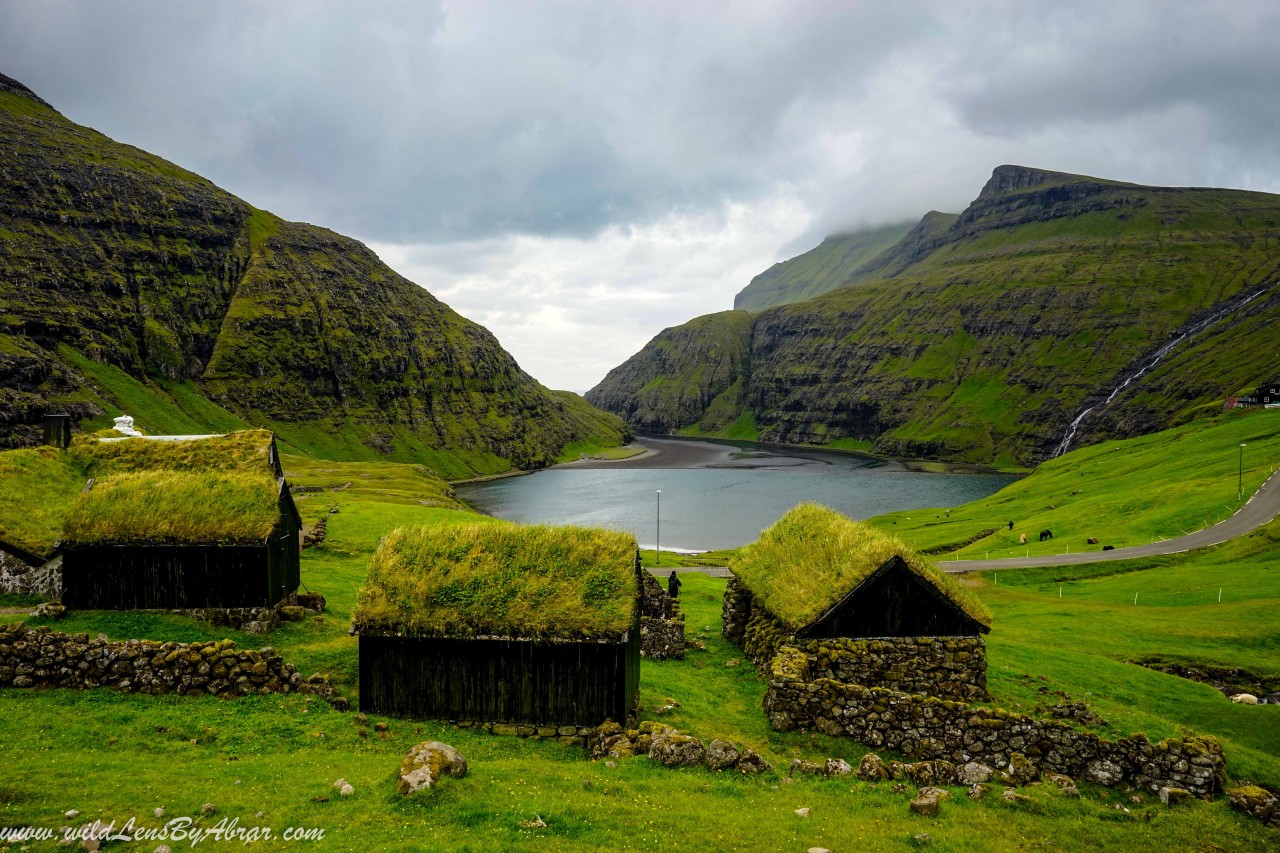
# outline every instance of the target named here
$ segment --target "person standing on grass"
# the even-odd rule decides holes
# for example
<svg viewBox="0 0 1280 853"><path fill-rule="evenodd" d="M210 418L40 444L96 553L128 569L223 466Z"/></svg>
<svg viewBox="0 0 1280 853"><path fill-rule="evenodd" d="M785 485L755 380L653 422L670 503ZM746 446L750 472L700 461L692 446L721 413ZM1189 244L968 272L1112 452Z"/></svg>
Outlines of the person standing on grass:
<svg viewBox="0 0 1280 853"><path fill-rule="evenodd" d="M679 589L682 585L682 583L678 577L676 571L673 570L670 574L667 583L669 595L673 599L677 599L679 594Z"/></svg>

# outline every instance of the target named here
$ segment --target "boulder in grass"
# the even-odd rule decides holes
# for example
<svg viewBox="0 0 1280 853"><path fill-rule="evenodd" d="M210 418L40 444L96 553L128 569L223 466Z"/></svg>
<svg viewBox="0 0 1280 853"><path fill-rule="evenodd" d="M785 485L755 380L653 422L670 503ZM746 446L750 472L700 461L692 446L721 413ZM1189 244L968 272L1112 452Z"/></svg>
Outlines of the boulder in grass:
<svg viewBox="0 0 1280 853"><path fill-rule="evenodd" d="M1040 774L1036 767L1025 755L1016 752L1011 754L1008 771L1009 775L1017 785L1024 786L1037 780Z"/></svg>
<svg viewBox="0 0 1280 853"><path fill-rule="evenodd" d="M939 798L934 795L921 795L911 800L909 807L911 812L922 815L932 817L937 816L939 812Z"/></svg>
<svg viewBox="0 0 1280 853"><path fill-rule="evenodd" d="M720 771L732 768L736 765L739 759L739 750L730 742L714 738L707 747L706 754L706 762L709 768Z"/></svg>
<svg viewBox="0 0 1280 853"><path fill-rule="evenodd" d="M1161 802L1169 806L1176 806L1192 798L1192 793L1187 789L1176 787L1163 786L1158 790L1158 795Z"/></svg>
<svg viewBox="0 0 1280 853"><path fill-rule="evenodd" d="M738 772L744 774L756 774L771 771L773 766L760 755L748 746L744 746L741 751L737 767Z"/></svg>
<svg viewBox="0 0 1280 853"><path fill-rule="evenodd" d="M851 765L843 759L835 758L830 758L826 760L824 768L825 775L829 777L842 777L852 775L853 769Z"/></svg>
<svg viewBox="0 0 1280 853"><path fill-rule="evenodd" d="M664 765L674 767L703 765L706 751L701 741L692 736L670 733L653 736L649 752L650 758Z"/></svg>
<svg viewBox="0 0 1280 853"><path fill-rule="evenodd" d="M862 759L856 772L859 779L868 782L878 782L889 778L890 774L883 760L876 753L867 753Z"/></svg>
<svg viewBox="0 0 1280 853"><path fill-rule="evenodd" d="M995 772L990 766L976 762L969 762L956 769L956 781L960 784L970 786L985 783L991 779Z"/></svg>
<svg viewBox="0 0 1280 853"><path fill-rule="evenodd" d="M430 788L447 775L460 778L466 775L467 763L461 754L453 747L438 741L423 742L412 748L402 761L397 789L400 794L407 796L425 788Z"/></svg>
<svg viewBox="0 0 1280 853"><path fill-rule="evenodd" d="M1227 791L1227 797L1232 807L1264 823L1280 827L1280 797L1259 786L1253 785L1244 785Z"/></svg>

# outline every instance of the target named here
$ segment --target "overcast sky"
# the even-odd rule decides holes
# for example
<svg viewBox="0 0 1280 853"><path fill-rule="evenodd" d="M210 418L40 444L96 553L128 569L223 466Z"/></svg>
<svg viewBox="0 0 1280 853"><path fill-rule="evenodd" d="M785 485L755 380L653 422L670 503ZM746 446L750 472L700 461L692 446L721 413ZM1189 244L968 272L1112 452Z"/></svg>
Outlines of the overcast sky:
<svg viewBox="0 0 1280 853"><path fill-rule="evenodd" d="M962 209L1001 162L1153 184L1230 186L1280 193L1280 4L1272 0L837 2L390 2L0 0L0 70L28 85L71 119L179 163L262 208L362 239L394 268L494 332L527 371L549 386L585 391L664 327L732 306L733 295L769 265L815 246L826 233Z"/></svg>

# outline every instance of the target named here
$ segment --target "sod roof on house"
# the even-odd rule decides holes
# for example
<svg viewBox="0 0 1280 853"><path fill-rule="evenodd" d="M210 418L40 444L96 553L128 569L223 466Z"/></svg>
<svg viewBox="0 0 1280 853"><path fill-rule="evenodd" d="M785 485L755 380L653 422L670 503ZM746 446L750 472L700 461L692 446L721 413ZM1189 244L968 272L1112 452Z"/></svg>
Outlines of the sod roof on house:
<svg viewBox="0 0 1280 853"><path fill-rule="evenodd" d="M109 544L229 544L260 543L266 539L279 519L279 483L271 472L265 469L256 471L211 471L207 472L160 470L120 473L98 481L74 500L63 526L63 541L72 545Z"/></svg>
<svg viewBox="0 0 1280 853"><path fill-rule="evenodd" d="M498 636L547 639L620 639L632 626L639 597L635 572L636 546L633 536L614 531L575 527L527 526L502 522L449 524L398 528L385 536L372 559L365 584L359 591L352 622L358 631L428 637Z"/></svg>
<svg viewBox="0 0 1280 853"><path fill-rule="evenodd" d="M267 471L271 466L269 455L274 433L268 430L246 430L188 440L157 440L153 438L131 438L119 441L104 441L91 437L78 439L68 453L84 460L90 476L101 478L111 473L164 470L209 472L216 471Z"/></svg>
<svg viewBox="0 0 1280 853"><path fill-rule="evenodd" d="M741 550L729 565L735 576L767 610L795 632L817 620L894 556L900 556L912 573L954 602L964 613L990 628L992 615L983 602L940 570L933 567L901 541L866 524L854 521L831 509L813 503L796 506L763 533L757 542Z"/></svg>
<svg viewBox="0 0 1280 853"><path fill-rule="evenodd" d="M238 471L262 473L272 471L269 460L272 432L265 430L250 430L190 441L168 441L137 438L120 441L101 441L99 436L78 436L67 451L46 447L0 451L0 540L45 559L53 557L59 537L71 541L86 541L78 531L67 527L67 517L89 478L95 478L99 489L116 474L148 471L223 472ZM199 498L199 488L193 490L190 504L174 504L178 509L193 508L206 515L218 508ZM243 530L242 519L228 519L223 527L231 531Z"/></svg>

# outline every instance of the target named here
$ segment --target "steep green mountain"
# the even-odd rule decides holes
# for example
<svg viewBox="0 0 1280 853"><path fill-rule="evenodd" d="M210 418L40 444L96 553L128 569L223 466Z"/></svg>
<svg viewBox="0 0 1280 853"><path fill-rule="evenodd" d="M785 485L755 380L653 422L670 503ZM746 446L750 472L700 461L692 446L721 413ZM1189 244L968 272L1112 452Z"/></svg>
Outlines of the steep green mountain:
<svg viewBox="0 0 1280 853"><path fill-rule="evenodd" d="M907 222L827 237L819 246L799 256L777 264L757 276L735 296L734 309L757 312L779 305L806 300L831 290L857 282L860 268L902 240L912 228L913 223Z"/></svg>
<svg viewBox="0 0 1280 853"><path fill-rule="evenodd" d="M285 222L232 196L197 175L69 121L15 80L0 76L0 432L0 446L33 443L46 410L64 409L89 428L126 409L146 432L216 431L252 424L270 427L300 449L339 459L389 459L424 462L449 477L551 464L569 442L617 444L626 427L573 395L553 394L524 373L490 334L382 264L363 244L311 225Z"/></svg>
<svg viewBox="0 0 1280 853"><path fill-rule="evenodd" d="M1001 166L971 205L957 218L932 213L896 245L859 268L856 283L804 302L775 307L753 317L746 366L721 382L743 382L743 409L718 414L717 421L754 422L761 440L818 444L844 439L871 441L877 452L1006 465L1032 464L1055 453L1078 416L1088 409L1073 442L1139 434L1183 422L1218 406L1226 395L1266 379L1280 360L1280 286L1280 196L1234 190L1148 187L1014 166ZM588 399L626 417L641 388L655 381L679 384L686 369L656 358L652 342L588 394ZM651 411L645 423L701 429L701 411ZM687 327L678 327L654 339L681 340ZM696 345L682 349L695 362Z"/></svg>
<svg viewBox="0 0 1280 853"><path fill-rule="evenodd" d="M699 317L679 327L665 330L647 344L642 352L614 370L586 396L593 405L618 414L637 429L645 432L672 433L683 427L698 426L697 432L727 434L744 412L752 323L750 313L736 310ZM752 434L734 437L753 438Z"/></svg>

